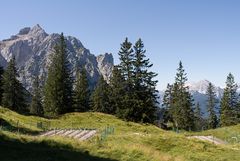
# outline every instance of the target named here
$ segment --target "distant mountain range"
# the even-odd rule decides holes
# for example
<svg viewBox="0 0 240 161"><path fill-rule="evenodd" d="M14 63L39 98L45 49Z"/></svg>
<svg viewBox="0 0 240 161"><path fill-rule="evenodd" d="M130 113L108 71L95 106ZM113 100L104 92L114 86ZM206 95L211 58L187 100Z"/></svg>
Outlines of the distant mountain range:
<svg viewBox="0 0 240 161"><path fill-rule="evenodd" d="M207 95L206 95L208 84L211 83L207 80L202 80L198 82L188 83L187 82L187 86L189 86L189 89L194 99L196 105L198 101L199 102L201 109L205 117L207 114L207 108L206 110L207 102ZM215 89L216 97L219 100L217 104L217 107L220 107L220 101L223 95L224 89L221 88L214 85L213 85ZM216 111L219 112L219 110Z"/></svg>
<svg viewBox="0 0 240 161"><path fill-rule="evenodd" d="M37 25L31 28L27 27L20 30L18 34L14 35L7 39L0 41L0 65L6 67L7 63L11 58L13 56L15 56L18 69L21 81L26 89L30 91L32 86L33 78L35 75L39 75L41 79L41 84L45 81L47 74L48 68L51 60L50 57L53 52L53 48L58 41L60 35L55 33L51 34L46 33L45 30L40 27L40 25ZM70 63L73 70L73 75L74 77L76 72L75 70L77 66L79 67L84 66L87 72L88 77L91 87L95 85L98 79L101 74L103 75L105 80L109 81L113 66L113 58L112 54L107 53L97 56L91 54L89 50L84 47L80 40L74 37L70 36L65 36L66 40L68 59Z"/></svg>
<svg viewBox="0 0 240 161"><path fill-rule="evenodd" d="M202 81L187 83L186 85L190 88L188 89L192 92L199 92L197 93L203 94L205 95L207 91L207 88L210 82L211 81L205 80L200 80ZM217 98L221 98L223 94L224 90L220 87L216 86L213 84Z"/></svg>
<svg viewBox="0 0 240 161"><path fill-rule="evenodd" d="M202 81L188 83L185 85L189 87L189 90L193 96L195 104L197 104L197 102L199 102L201 109L204 114L205 117L207 114L206 104L207 98L206 94L208 85L211 82L207 80L200 80ZM224 89L223 89L220 87L213 85L215 89L217 100L218 98L219 102L217 105L219 108L220 106L220 101L223 95ZM160 102L162 102L162 99L164 95L164 90L160 91L159 90L160 98ZM237 91L240 92L240 90ZM217 112L219 112L218 110Z"/></svg>

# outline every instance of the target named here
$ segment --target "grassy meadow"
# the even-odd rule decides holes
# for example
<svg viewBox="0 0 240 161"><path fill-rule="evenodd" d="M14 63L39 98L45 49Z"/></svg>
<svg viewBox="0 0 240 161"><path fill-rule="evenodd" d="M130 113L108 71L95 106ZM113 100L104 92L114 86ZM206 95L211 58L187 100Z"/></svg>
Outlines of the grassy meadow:
<svg viewBox="0 0 240 161"><path fill-rule="evenodd" d="M87 112L85 113L72 113L63 115L55 119L48 119L32 116L24 116L1 107L0 110L0 122L2 126L0 132L0 151L1 161L76 161L92 161L96 160L109 161L119 160L128 161L204 161L235 161L240 160L240 147L237 143L232 143L225 145L218 145L194 139L187 139L186 136L193 135L213 135L222 139L232 137L232 133L237 134L240 130L240 126L236 126L206 131L199 133L191 133L185 132L178 134L171 131L165 131L155 126L146 124L139 124L131 122L126 122L119 119L114 116L100 113ZM95 128L99 131L96 136L89 140L81 142L70 138L56 137L39 137L37 133L41 133L42 129L37 127L37 122L42 122L50 128ZM114 134L109 134L105 140L100 141L102 131L108 126L114 127Z"/></svg>

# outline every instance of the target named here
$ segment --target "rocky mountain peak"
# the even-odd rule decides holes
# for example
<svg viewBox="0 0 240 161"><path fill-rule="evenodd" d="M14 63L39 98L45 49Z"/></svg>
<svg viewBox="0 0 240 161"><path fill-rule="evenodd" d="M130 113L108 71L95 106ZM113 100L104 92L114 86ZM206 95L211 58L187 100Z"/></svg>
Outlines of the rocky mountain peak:
<svg viewBox="0 0 240 161"><path fill-rule="evenodd" d="M195 93L197 92L201 94L204 94L205 95L207 91L208 86L210 82L211 81L205 80L199 80L201 81L188 83L187 82L187 86L189 86L189 90L192 92L196 92ZM220 98L222 97L223 93L224 90L220 87L217 86L212 83L213 87L214 87L215 91L217 97Z"/></svg>
<svg viewBox="0 0 240 161"><path fill-rule="evenodd" d="M33 79L36 75L39 75L42 81L41 83L44 83L48 72L48 68L51 61L51 56L53 53L53 48L59 39L60 34L47 34L42 27L38 24L31 28L29 27L22 28L17 35L13 35L11 38L0 41L0 65L6 67L7 63L11 58L13 56L15 56L18 69L20 75L19 80L22 82L26 89L31 90ZM67 57L73 71L74 77L76 67L83 67L86 69L88 78L92 87L96 84L100 75L103 75L105 80L109 81L111 74L113 66L113 59L112 54L106 54L98 56L98 57L90 53L90 51L84 47L80 40L72 36L65 36L65 41L67 45Z"/></svg>
<svg viewBox="0 0 240 161"><path fill-rule="evenodd" d="M189 90L192 91L199 91L197 92L201 93L205 94L207 90L208 84L209 86L210 81L206 80L201 80L197 82L195 82L187 83L187 86L189 86Z"/></svg>
<svg viewBox="0 0 240 161"><path fill-rule="evenodd" d="M35 35L36 34L44 34L42 33L46 34L46 31L45 33L44 28L43 30L39 24L38 24L36 25L30 29L29 34Z"/></svg>
<svg viewBox="0 0 240 161"><path fill-rule="evenodd" d="M103 63L110 62L114 63L113 62L113 57L111 53L106 53L104 54L99 54L101 55L97 56L97 59Z"/></svg>
<svg viewBox="0 0 240 161"><path fill-rule="evenodd" d="M18 34L19 35L24 35L28 34L31 29L30 27L26 27L22 29L21 29Z"/></svg>
<svg viewBox="0 0 240 161"><path fill-rule="evenodd" d="M111 77L111 71L113 70L113 66L110 64L114 64L113 59L113 57L111 53L105 53L105 54L97 56L98 67L100 71L101 69L102 73L102 74L105 80L107 80L109 83L109 79L106 78L109 78Z"/></svg>

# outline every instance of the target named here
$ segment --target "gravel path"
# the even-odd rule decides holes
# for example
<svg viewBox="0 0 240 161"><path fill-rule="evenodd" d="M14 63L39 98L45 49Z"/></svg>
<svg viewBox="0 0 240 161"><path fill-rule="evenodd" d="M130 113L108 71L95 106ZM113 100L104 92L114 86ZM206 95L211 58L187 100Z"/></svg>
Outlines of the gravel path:
<svg viewBox="0 0 240 161"><path fill-rule="evenodd" d="M211 136L191 136L187 137L189 139L194 138L205 141L211 142L217 145L227 144L228 143L224 141L215 137Z"/></svg>

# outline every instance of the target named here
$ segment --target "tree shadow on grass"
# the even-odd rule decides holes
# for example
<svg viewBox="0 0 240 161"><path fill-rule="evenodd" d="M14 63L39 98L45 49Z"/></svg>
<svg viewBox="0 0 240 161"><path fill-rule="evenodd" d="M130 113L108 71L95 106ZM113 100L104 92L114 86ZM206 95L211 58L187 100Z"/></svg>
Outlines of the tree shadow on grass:
<svg viewBox="0 0 240 161"><path fill-rule="evenodd" d="M36 135L40 133L39 131L35 131L25 128L21 127L17 127L11 124L5 120L1 118L0 119L0 126L2 130L4 130L12 132L17 132L23 134Z"/></svg>
<svg viewBox="0 0 240 161"><path fill-rule="evenodd" d="M38 143L34 142L27 142L22 139L21 140L15 139L10 138L3 134L0 134L0 160L3 161L117 161L111 159L96 157L97 156L92 156L87 152L89 151L77 151L73 149L70 145L65 145L52 141L43 141Z"/></svg>

